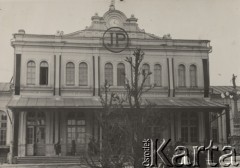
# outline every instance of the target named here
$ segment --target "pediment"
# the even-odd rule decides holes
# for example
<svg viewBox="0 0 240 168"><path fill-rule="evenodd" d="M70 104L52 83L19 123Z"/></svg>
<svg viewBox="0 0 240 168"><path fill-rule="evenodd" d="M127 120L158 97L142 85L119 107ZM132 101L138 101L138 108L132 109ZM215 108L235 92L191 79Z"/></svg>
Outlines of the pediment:
<svg viewBox="0 0 240 168"><path fill-rule="evenodd" d="M130 38L149 39L161 39L161 37L148 33L146 33L144 29L140 29L137 22L139 20L133 15L130 16L132 17L127 18L125 14L119 10L115 10L115 8L110 8L102 17L97 14L97 13L93 16L92 17L92 22L90 26L85 28L86 29L82 30L68 34L62 36L64 37L71 38L86 37L97 38L101 38L106 30L109 28L114 27L120 27L124 29L129 35Z"/></svg>

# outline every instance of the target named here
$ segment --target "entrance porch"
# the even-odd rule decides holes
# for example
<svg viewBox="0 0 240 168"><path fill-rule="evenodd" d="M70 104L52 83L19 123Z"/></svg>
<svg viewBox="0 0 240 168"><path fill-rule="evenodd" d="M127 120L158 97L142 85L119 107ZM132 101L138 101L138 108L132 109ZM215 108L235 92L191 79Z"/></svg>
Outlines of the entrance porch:
<svg viewBox="0 0 240 168"><path fill-rule="evenodd" d="M99 144L99 148L101 151L101 143L102 131L97 120L101 108L102 108L98 98L21 98L11 100L8 106L12 111L15 118L14 136L15 156L21 157L32 156L48 156L50 157L58 155L65 156L84 156L88 151L88 146L91 138L94 138ZM163 138L170 139L173 144L181 139L186 145L203 145L204 141L215 138L221 144L227 144L226 117L224 114L225 107L219 104L211 102L201 98L180 98L160 98L158 99L149 99L147 100L155 104L154 108L157 112L165 114L169 121L165 130L160 132L158 128L153 125L150 129L153 136L159 139ZM211 114L216 114L216 118L213 124ZM126 105L126 110L130 109ZM33 104L29 102L36 102ZM213 126L215 130L212 130Z"/></svg>
<svg viewBox="0 0 240 168"><path fill-rule="evenodd" d="M90 139L93 138L99 141L99 128L98 124L95 119L96 110L90 109L57 109L29 109L19 112L19 125L18 148L18 157L31 156L54 156L58 155L65 156L77 156L84 155L88 150L88 144Z"/></svg>

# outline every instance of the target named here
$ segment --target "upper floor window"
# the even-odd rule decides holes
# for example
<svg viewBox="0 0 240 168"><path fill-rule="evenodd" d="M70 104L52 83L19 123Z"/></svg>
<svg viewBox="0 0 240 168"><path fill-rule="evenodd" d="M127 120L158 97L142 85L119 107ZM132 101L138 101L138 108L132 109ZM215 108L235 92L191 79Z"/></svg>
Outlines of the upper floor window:
<svg viewBox="0 0 240 168"><path fill-rule="evenodd" d="M124 86L125 84L125 65L123 63L119 63L117 66L117 86Z"/></svg>
<svg viewBox="0 0 240 168"><path fill-rule="evenodd" d="M157 64L154 66L154 82L156 86L162 86L162 70L161 65Z"/></svg>
<svg viewBox="0 0 240 168"><path fill-rule="evenodd" d="M36 70L36 66L34 61L29 61L27 64L27 85L35 85L35 80Z"/></svg>
<svg viewBox="0 0 240 168"><path fill-rule="evenodd" d="M147 77L145 80L144 84L145 86L149 86L150 84L150 75L147 74L150 72L150 66L147 64L143 64L142 69L143 73L142 71L143 75L143 76Z"/></svg>
<svg viewBox="0 0 240 168"><path fill-rule="evenodd" d="M74 85L75 83L75 67L74 63L70 62L69 61L66 65L66 85Z"/></svg>
<svg viewBox="0 0 240 168"><path fill-rule="evenodd" d="M86 63L84 62L83 62L79 64L79 85L82 86L87 86L88 84L88 67Z"/></svg>
<svg viewBox="0 0 240 168"><path fill-rule="evenodd" d="M2 145L6 145L6 138L7 124L7 115L4 113L6 112L0 111L0 146Z"/></svg>
<svg viewBox="0 0 240 168"><path fill-rule="evenodd" d="M187 112L183 112L181 115L181 133L182 141L186 143L189 143L198 142L199 138L198 123L198 114L196 113Z"/></svg>
<svg viewBox="0 0 240 168"><path fill-rule="evenodd" d="M48 85L48 63L46 61L42 61L40 64L40 85Z"/></svg>
<svg viewBox="0 0 240 168"><path fill-rule="evenodd" d="M108 82L109 85L113 85L113 65L110 63L106 63L105 66L105 81Z"/></svg>
<svg viewBox="0 0 240 168"><path fill-rule="evenodd" d="M180 66L179 64L178 71L178 86L181 87L185 87L186 85L185 69L185 66L181 64Z"/></svg>
<svg viewBox="0 0 240 168"><path fill-rule="evenodd" d="M196 65L191 65L190 68L190 87L197 87L197 69Z"/></svg>

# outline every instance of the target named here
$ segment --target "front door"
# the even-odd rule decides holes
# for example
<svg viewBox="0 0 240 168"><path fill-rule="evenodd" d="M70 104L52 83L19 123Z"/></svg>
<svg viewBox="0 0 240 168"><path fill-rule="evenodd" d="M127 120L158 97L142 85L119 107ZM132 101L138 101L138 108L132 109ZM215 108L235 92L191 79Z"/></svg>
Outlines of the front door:
<svg viewBox="0 0 240 168"><path fill-rule="evenodd" d="M85 129L86 125L84 117L85 116L81 113L77 113L71 112L73 113L69 113L67 121L67 151L68 155L80 155L86 152L86 131Z"/></svg>
<svg viewBox="0 0 240 168"><path fill-rule="evenodd" d="M45 155L45 113L41 112L29 112L27 116L27 137L26 135L27 141L27 155L31 156L35 155L36 156L41 156Z"/></svg>

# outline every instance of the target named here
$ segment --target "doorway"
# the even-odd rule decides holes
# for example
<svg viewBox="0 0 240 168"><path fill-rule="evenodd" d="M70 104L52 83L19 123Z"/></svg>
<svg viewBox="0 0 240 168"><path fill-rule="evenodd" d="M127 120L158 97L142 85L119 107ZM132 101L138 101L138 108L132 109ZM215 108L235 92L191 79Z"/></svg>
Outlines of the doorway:
<svg viewBox="0 0 240 168"><path fill-rule="evenodd" d="M38 156L44 156L45 154L45 142L46 136L45 129L45 119L46 121L45 113L43 112L28 112L27 117L27 134L26 138L27 142L27 155Z"/></svg>
<svg viewBox="0 0 240 168"><path fill-rule="evenodd" d="M79 155L83 154L86 150L86 123L84 113L76 112L72 112L68 114L67 121L67 154L75 156L75 155Z"/></svg>

